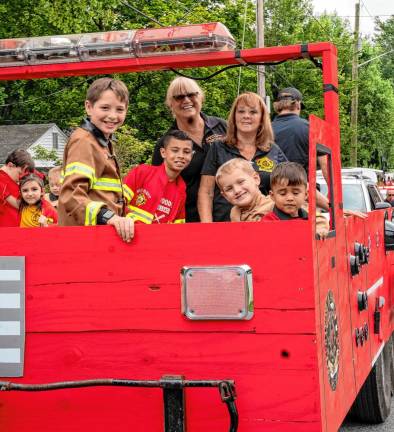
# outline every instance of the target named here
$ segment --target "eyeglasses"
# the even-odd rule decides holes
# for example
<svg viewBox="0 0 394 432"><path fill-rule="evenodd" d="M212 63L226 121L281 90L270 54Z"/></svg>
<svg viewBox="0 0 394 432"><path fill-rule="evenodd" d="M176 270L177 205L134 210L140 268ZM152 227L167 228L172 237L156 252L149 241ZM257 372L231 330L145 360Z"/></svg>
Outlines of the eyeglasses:
<svg viewBox="0 0 394 432"><path fill-rule="evenodd" d="M190 99L194 98L198 96L199 92L191 92L191 93L176 95L173 96L174 100L179 101L177 102L184 100L186 97Z"/></svg>

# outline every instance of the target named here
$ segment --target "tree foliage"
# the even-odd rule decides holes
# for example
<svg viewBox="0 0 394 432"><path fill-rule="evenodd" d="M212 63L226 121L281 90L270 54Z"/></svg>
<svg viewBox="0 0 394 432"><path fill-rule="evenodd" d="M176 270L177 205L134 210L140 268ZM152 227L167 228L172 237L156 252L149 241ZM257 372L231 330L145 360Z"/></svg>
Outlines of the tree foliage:
<svg viewBox="0 0 394 432"><path fill-rule="evenodd" d="M254 47L256 43L255 0L134 0L81 0L74 2L63 0L17 0L2 0L0 7L0 20L2 24L2 38L28 37L150 27L178 25L214 21L222 21L234 36L239 47ZM391 121L394 103L393 55L388 55L361 67L358 84L351 81L351 65L353 36L348 22L337 16L325 15L314 17L311 0L265 0L265 37L267 46L285 45L321 41L331 41L338 47L338 70L340 97L340 116L343 164L349 163L350 123L350 95L354 85L359 85L359 164L377 166L381 156L385 156L394 168L394 155L391 149L394 138L394 126ZM80 122L84 115L83 103L87 87L97 76L6 82L0 83L0 124L53 122L65 129ZM164 103L168 83L176 76L172 71L116 75L124 80L130 91L130 107L124 128L120 131L117 151L125 162L125 167L148 160L155 142L173 121ZM304 95L306 108L304 114L323 115L321 71L308 59L266 68L266 93L273 97L278 89L290 86L298 87ZM256 68L249 67L240 69L232 69L200 83L206 93L205 112L226 118L239 89L255 91L257 86ZM394 42L394 17L383 23L377 22L379 32L375 41L364 40L360 54L360 63L392 49ZM193 77L204 77L221 68L200 68L181 71Z"/></svg>

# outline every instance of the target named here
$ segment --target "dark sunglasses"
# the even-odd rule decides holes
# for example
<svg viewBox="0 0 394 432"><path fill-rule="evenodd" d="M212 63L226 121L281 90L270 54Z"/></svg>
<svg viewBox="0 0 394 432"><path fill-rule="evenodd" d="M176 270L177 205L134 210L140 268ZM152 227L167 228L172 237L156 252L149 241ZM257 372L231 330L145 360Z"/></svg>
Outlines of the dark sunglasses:
<svg viewBox="0 0 394 432"><path fill-rule="evenodd" d="M176 95L173 96L174 99L179 102L180 101L184 100L186 97L190 99L193 98L197 97L199 93L197 92L191 92L191 93Z"/></svg>

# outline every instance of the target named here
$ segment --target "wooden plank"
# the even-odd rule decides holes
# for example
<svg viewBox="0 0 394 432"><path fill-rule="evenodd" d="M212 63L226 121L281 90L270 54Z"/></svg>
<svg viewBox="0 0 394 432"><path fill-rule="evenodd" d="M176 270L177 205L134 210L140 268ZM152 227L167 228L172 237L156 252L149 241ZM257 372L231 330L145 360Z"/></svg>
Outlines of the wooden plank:
<svg viewBox="0 0 394 432"><path fill-rule="evenodd" d="M295 336L231 335L224 337L217 334L190 334L180 338L178 334L160 333L139 333L94 332L74 334L35 334L27 336L25 372L24 378L12 380L26 383L98 378L158 379L165 374L183 374L189 379L235 379L238 395L237 404L244 424L248 424L248 431L261 430L261 421L270 423L274 421L316 423L319 419L318 373L315 367L315 339L310 336ZM30 430L51 431L58 422L60 430L71 429L77 431L85 429L87 417L97 432L108 430L111 420L123 418L122 423L116 430L130 430L130 424L137 425L145 422L146 430L157 430L157 419L161 414L160 391L151 389L98 388L94 389L75 389L45 393L1 393L0 424L9 432ZM225 430L226 417L216 389L194 389L187 394L189 430ZM97 413L105 413L106 419L98 419ZM56 412L55 417L48 416L47 412ZM195 421L202 427L192 428ZM151 408L148 404L155 398Z"/></svg>
<svg viewBox="0 0 394 432"><path fill-rule="evenodd" d="M288 310L268 310L256 308L253 319L246 321L192 321L182 316L179 298L179 306L167 309L150 306L145 308L141 306L137 308L125 303L122 309L116 309L109 303L98 303L96 297L94 310L87 304L73 306L73 301L66 305L58 301L57 303L43 298L41 302L36 299L33 307L28 308L29 319L27 329L28 333L47 332L90 331L109 331L113 330L134 331L191 332L205 332L275 334L315 334L314 317L314 310L309 309L300 311ZM49 307L52 303L53 307Z"/></svg>

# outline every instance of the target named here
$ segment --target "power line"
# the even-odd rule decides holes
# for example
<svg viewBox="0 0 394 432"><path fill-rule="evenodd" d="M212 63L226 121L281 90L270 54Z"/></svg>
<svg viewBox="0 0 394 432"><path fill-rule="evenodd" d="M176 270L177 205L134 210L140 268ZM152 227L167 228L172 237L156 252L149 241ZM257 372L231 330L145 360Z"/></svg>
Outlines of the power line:
<svg viewBox="0 0 394 432"><path fill-rule="evenodd" d="M320 17L324 17L326 16L332 18L338 17L339 18L355 18L355 15L338 15L334 13L326 14L328 13L320 13L320 15L317 11L317 15ZM360 15L360 18L369 18L369 17L373 18L386 17L390 17L394 16L394 14L382 14L378 15Z"/></svg>
<svg viewBox="0 0 394 432"><path fill-rule="evenodd" d="M125 0L123 0L122 3L126 6L133 10L142 16L154 22L162 27L166 27L164 25L154 18L151 17L146 14L135 7L131 5Z"/></svg>
<svg viewBox="0 0 394 432"><path fill-rule="evenodd" d="M361 2L364 8L368 14L370 18L372 18L374 21L374 18L370 13L363 0L361 0Z"/></svg>

